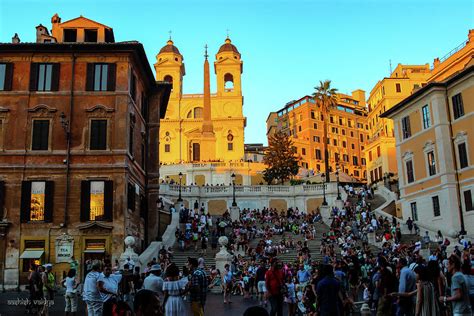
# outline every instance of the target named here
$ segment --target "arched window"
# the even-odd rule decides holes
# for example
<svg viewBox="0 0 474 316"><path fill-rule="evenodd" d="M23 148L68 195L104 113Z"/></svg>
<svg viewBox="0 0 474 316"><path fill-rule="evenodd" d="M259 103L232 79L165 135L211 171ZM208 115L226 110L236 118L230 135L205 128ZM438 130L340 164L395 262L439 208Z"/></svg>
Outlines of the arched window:
<svg viewBox="0 0 474 316"><path fill-rule="evenodd" d="M166 82L173 84L173 77L169 75L166 75L163 80ZM173 89L173 86L172 87Z"/></svg>
<svg viewBox="0 0 474 316"><path fill-rule="evenodd" d="M234 88L234 82L233 75L229 73L226 73L224 76L224 87L225 91L232 91Z"/></svg>
<svg viewBox="0 0 474 316"><path fill-rule="evenodd" d="M201 107L195 107L194 109L190 110L187 114L187 118L196 118L194 119L202 118L203 116L203 108Z"/></svg>

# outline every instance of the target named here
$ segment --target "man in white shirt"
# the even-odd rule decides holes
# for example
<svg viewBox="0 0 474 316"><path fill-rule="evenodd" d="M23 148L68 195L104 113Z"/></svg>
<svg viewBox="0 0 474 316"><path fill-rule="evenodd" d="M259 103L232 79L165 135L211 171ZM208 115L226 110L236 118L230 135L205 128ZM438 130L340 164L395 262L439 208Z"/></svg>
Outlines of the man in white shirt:
<svg viewBox="0 0 474 316"><path fill-rule="evenodd" d="M99 270L100 266L98 264L94 264L91 271L87 274L84 282L83 291L83 299L87 306L87 314L90 316L102 316L103 308L103 302L100 295L97 285L98 280L101 274Z"/></svg>
<svg viewBox="0 0 474 316"><path fill-rule="evenodd" d="M156 293L160 298L160 302L163 295L163 285L164 281L162 277L161 276L161 266L158 264L156 264L151 267L150 271L150 275L148 276L144 279L143 288L146 289L150 290Z"/></svg>
<svg viewBox="0 0 474 316"><path fill-rule="evenodd" d="M110 266L106 266L103 273L98 279L97 286L99 290L103 303L104 303L103 308L103 315L112 315L112 309L113 305L117 302L118 288L119 283L122 277L122 274L112 274L112 270Z"/></svg>

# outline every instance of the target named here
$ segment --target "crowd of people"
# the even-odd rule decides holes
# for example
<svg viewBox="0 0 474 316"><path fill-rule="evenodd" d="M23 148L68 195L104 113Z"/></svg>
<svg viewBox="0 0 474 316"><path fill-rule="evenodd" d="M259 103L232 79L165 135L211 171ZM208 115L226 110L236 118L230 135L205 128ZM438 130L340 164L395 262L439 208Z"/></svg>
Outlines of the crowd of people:
<svg viewBox="0 0 474 316"><path fill-rule="evenodd" d="M237 295L257 306L248 310L245 315L266 315L268 307L270 316L283 315L284 308L290 315L348 315L355 310L365 311L369 315L442 315L472 315L474 298L474 249L466 237L460 236L458 244L451 251L450 241L439 232L434 239L427 234L418 238L419 228L411 218L404 224L395 218L376 216L369 204L374 194L369 188L347 189L349 197L341 208L333 207L327 227L317 224L323 220L319 211L305 212L291 208L279 211L271 208L255 209L242 209L239 220L233 222L228 212L217 218L211 216L196 202L191 210L181 206L179 210L180 224L176 231L178 251L195 250L205 255L209 246L215 250L219 236L229 237L228 251L235 256L221 271L214 266L206 266L203 258L189 258L186 266L180 268L173 262L174 250L162 248L154 259L141 269L129 259L122 267L116 262L114 266L109 262L90 262L84 282L79 282L73 265L61 283L65 288L66 312L75 314L79 295L86 304L88 315L171 315L186 315L186 302L190 302L193 315L204 315L208 291L222 293L223 304L231 304ZM51 267L33 267L30 276L30 293L35 298L54 295ZM377 248L368 243L371 233L382 247ZM410 233L402 234L402 226L406 224Z"/></svg>

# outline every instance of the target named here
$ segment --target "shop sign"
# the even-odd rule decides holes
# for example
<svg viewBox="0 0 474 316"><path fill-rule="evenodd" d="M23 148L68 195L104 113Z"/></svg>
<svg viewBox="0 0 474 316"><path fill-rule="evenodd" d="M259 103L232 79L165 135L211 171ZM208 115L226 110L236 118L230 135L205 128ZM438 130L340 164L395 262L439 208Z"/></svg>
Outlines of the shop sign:
<svg viewBox="0 0 474 316"><path fill-rule="evenodd" d="M73 237L69 235L63 234L64 235L58 237L56 240L56 246L55 250L56 256L56 263L66 262L70 262L72 257L74 254L74 239Z"/></svg>

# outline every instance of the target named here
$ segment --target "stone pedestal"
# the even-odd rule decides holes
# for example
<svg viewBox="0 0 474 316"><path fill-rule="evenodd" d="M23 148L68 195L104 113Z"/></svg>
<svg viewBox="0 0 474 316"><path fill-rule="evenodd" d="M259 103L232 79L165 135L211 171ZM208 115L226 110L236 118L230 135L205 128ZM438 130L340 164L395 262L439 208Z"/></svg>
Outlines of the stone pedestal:
<svg viewBox="0 0 474 316"><path fill-rule="evenodd" d="M334 203L335 203L335 205L338 209L342 209L344 206L344 202L341 198L340 200L336 199Z"/></svg>
<svg viewBox="0 0 474 316"><path fill-rule="evenodd" d="M321 205L320 208L320 212L324 222L325 223L329 225L330 225L330 221L331 213L330 215L331 209L328 205Z"/></svg>
<svg viewBox="0 0 474 316"><path fill-rule="evenodd" d="M233 257L233 255L232 255L227 251L226 246L228 243L228 238L224 236L222 236L218 239L218 243L220 244L220 251L215 255L216 269L217 269L222 273L223 273L225 269L224 268L226 264L231 264Z"/></svg>
<svg viewBox="0 0 474 316"><path fill-rule="evenodd" d="M367 232L368 242L371 245L375 245L376 241L375 240L375 233L373 232L369 232L368 234Z"/></svg>
<svg viewBox="0 0 474 316"><path fill-rule="evenodd" d="M230 209L230 215L232 222L237 221L239 221L240 217L240 208L237 206L231 206Z"/></svg>
<svg viewBox="0 0 474 316"><path fill-rule="evenodd" d="M135 238L132 236L127 236L124 241L126 246L126 248L124 252L120 255L119 264L120 262L120 267L122 270L129 257L134 264L134 267L141 267L138 254L136 253L132 247L135 243ZM130 269L133 267L129 267Z"/></svg>

